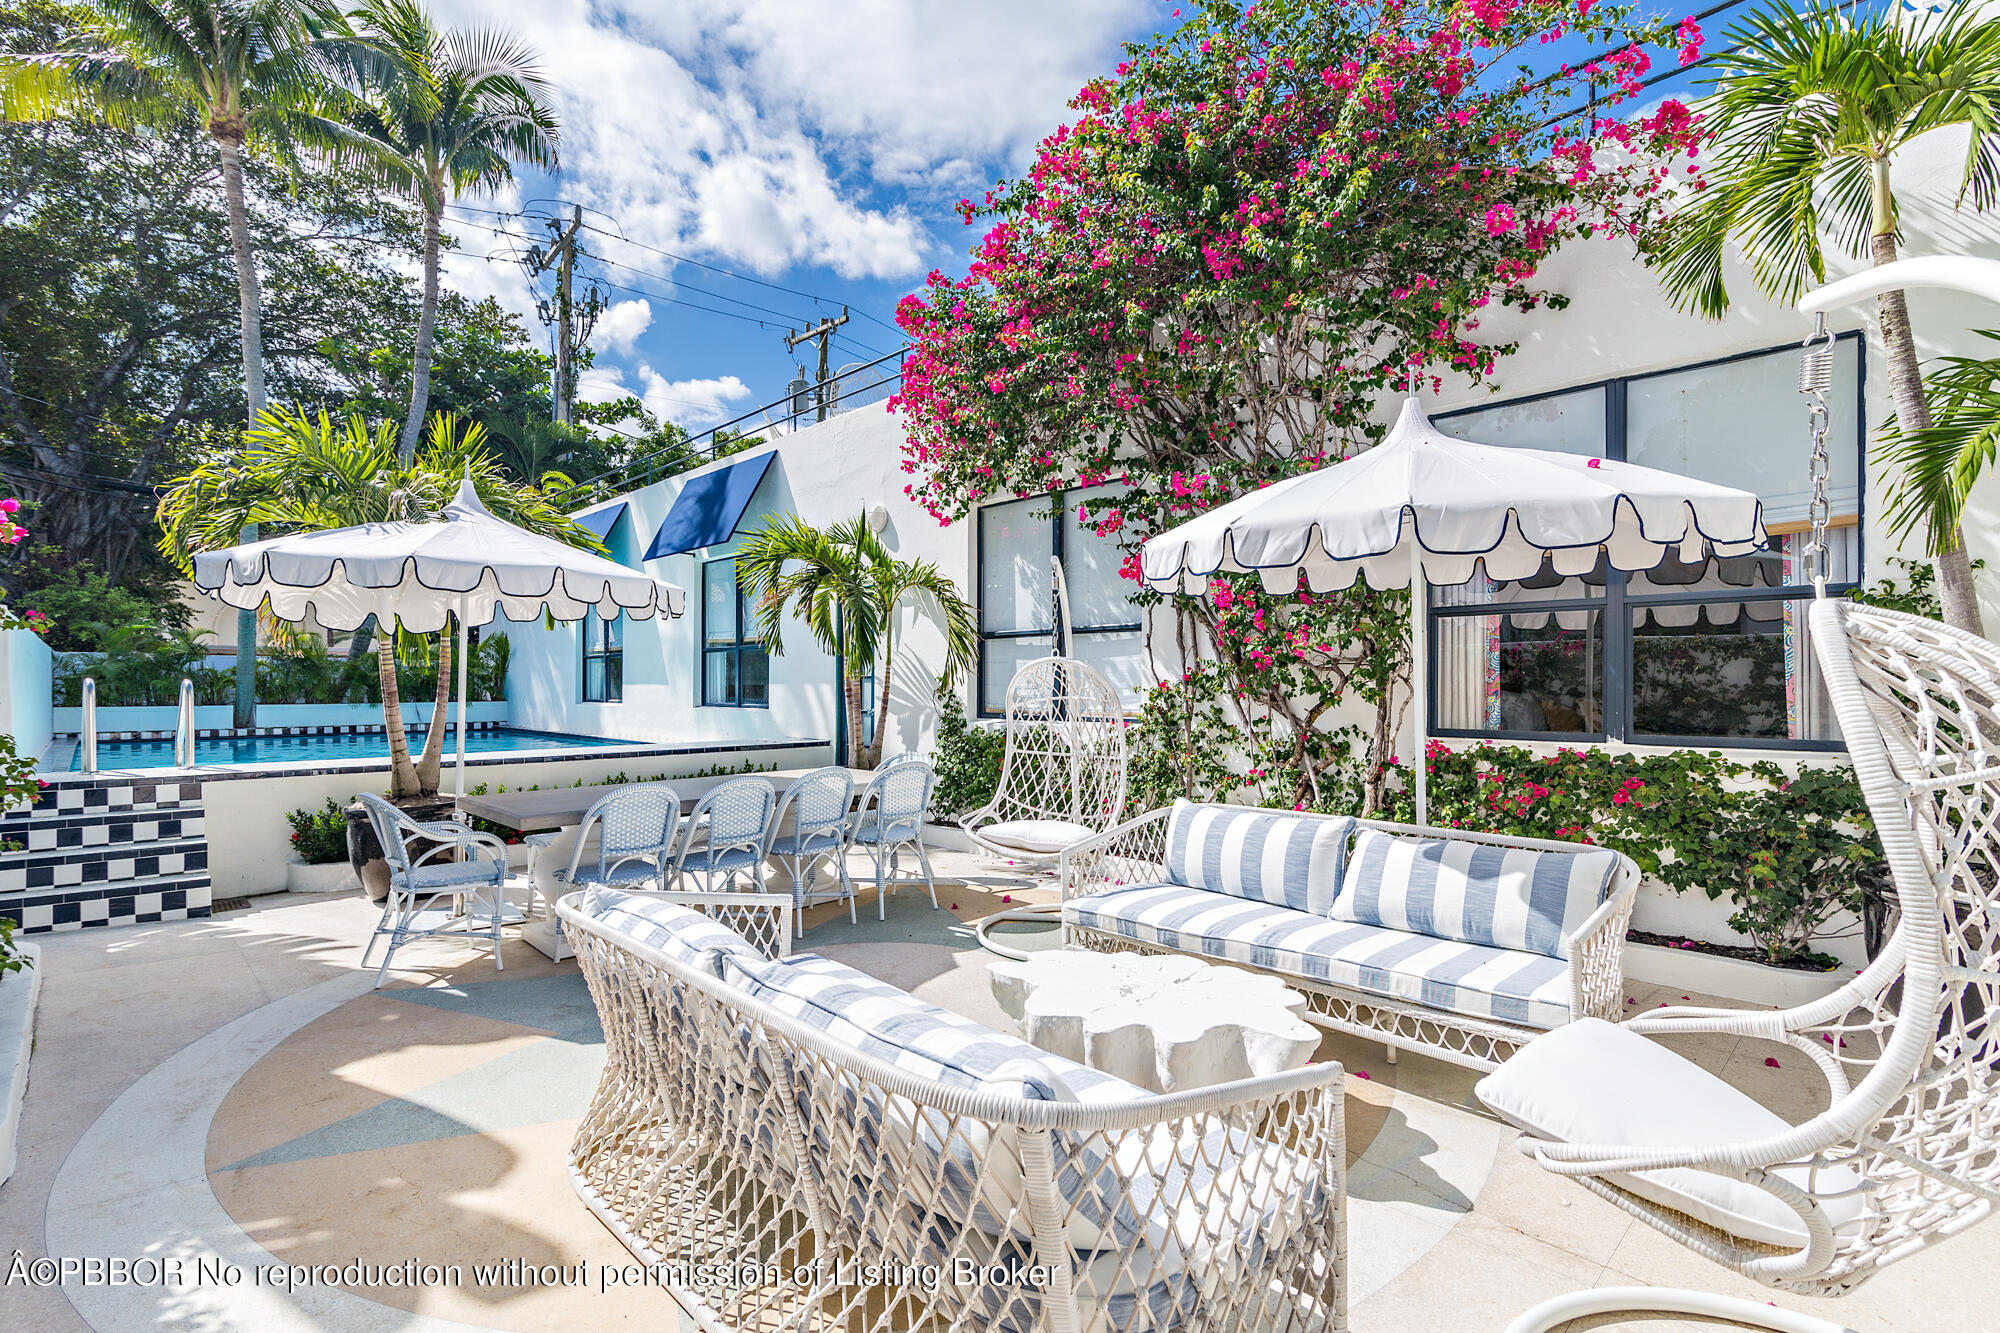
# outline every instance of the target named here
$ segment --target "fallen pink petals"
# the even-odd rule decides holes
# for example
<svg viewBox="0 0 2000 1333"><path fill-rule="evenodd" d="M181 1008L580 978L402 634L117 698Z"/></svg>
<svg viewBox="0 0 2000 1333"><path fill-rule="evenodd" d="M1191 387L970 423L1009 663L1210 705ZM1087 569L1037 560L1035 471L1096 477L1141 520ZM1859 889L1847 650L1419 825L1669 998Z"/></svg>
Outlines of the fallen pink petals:
<svg viewBox="0 0 2000 1333"><path fill-rule="evenodd" d="M1764 1063L1766 1067L1773 1068L1780 1068L1780 1062L1775 1058L1767 1057Z"/></svg>

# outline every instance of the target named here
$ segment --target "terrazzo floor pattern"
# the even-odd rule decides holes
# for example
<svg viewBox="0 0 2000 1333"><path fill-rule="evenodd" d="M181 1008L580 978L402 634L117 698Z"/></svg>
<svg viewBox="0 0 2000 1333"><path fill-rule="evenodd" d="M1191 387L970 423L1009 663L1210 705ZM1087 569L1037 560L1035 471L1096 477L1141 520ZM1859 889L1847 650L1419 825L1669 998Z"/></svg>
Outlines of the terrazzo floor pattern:
<svg viewBox="0 0 2000 1333"><path fill-rule="evenodd" d="M409 1330L693 1327L657 1289L598 1290L594 1275L629 1258L569 1190L562 1157L602 1066L601 1032L574 964L552 964L518 941L505 948L506 967L442 941L410 948L411 970L378 992L354 966L373 913L354 897L281 895L210 922L53 936L45 952L45 988L19 1174L0 1193L0 1251L69 1255L219 1256L251 1271L273 1264L460 1263L460 1286L317 1286L296 1290L215 1281L172 1291L104 1287L0 1293L1 1325L26 1329ZM1549 1177L1513 1150L1511 1134L1472 1107L1470 1072L1411 1055L1392 1067L1375 1044L1329 1037L1318 1054L1349 1068L1351 1319L1359 1333L1497 1329L1535 1300L1591 1284L1675 1283L1769 1299L1573 1185ZM868 894L854 923L838 905L813 909L804 944L998 1028L1010 1025L991 998L971 923L1003 906L1049 895L969 857L943 854L937 913L919 888L896 893L883 922ZM1894 1269L1838 1305L1780 1298L1870 1333L2000 1328L2000 1278L1973 1259L2000 1239L2000 1225L1989 1224ZM1807 1081L1724 1038L1688 1052L1796 1119L1807 1113ZM1581 1321L1573 1329L1716 1327L1663 1318ZM480 1283L477 1266L512 1260L520 1267ZM1632 993L1635 1006L1681 999L1649 987Z"/></svg>

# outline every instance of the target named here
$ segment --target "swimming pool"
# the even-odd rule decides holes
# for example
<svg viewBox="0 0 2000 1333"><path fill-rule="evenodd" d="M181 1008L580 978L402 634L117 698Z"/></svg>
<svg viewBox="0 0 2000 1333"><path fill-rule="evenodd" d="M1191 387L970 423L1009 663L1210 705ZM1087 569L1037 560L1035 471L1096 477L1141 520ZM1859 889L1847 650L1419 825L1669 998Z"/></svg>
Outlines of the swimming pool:
<svg viewBox="0 0 2000 1333"><path fill-rule="evenodd" d="M311 764L343 760L388 758L389 748L386 732L333 733L329 734L273 734L220 738L196 738L195 766L271 764ZM466 731L467 756L522 751L579 750L635 746L634 741L491 726ZM174 742L170 739L125 741L100 740L96 762L100 770L154 769L174 767ZM405 733L413 756L421 751L427 733L414 727ZM455 733L448 728L444 740L445 763L449 764L455 752ZM71 761L70 772L81 771L82 748L79 744Z"/></svg>

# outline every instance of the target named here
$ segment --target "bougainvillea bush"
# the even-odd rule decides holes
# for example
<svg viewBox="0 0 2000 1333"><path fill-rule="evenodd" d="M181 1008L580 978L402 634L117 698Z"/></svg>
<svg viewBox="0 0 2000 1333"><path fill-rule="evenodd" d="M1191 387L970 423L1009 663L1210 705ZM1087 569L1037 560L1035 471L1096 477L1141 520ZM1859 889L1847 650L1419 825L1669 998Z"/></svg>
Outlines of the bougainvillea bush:
<svg viewBox="0 0 2000 1333"><path fill-rule="evenodd" d="M1614 752L1565 748L1545 755L1520 746L1483 743L1456 748L1434 740L1429 744L1430 820L1440 826L1507 835L1592 843L1616 848L1679 893L1697 889L1713 900L1728 897L1734 909L1728 925L1751 939L1772 963L1812 958L1829 925L1861 910L1863 882L1880 871L1883 857L1860 785L1846 766L1811 767L1792 774L1768 760L1745 765L1714 751ZM1413 820L1413 799L1399 790L1388 802L1392 819Z"/></svg>
<svg viewBox="0 0 2000 1333"><path fill-rule="evenodd" d="M35 776L34 757L17 755L12 735L0 734L0 810L10 809L30 801L43 785ZM19 501L12 497L0 498L0 545L16 546L29 534L14 518L19 511ZM46 633L47 620L31 610L24 615L13 612L0 600L0 630L25 629ZM5 597L5 589L0 587L0 599ZM6 844L0 844L0 850L7 850Z"/></svg>
<svg viewBox="0 0 2000 1333"><path fill-rule="evenodd" d="M1481 333L1482 314L1565 303L1536 280L1541 263L1562 243L1599 234L1636 234L1698 144L1697 121L1673 101L1627 123L1611 112L1581 126L1548 124L1596 79L1613 104L1634 94L1649 59L1634 37L1699 49L1695 28L1637 30L1629 8L1583 0L1266 1L1247 7L1211 0L1074 97L1075 120L1045 139L1028 173L960 206L969 225L986 225L963 279L935 272L897 311L913 347L893 408L905 416L910 494L948 523L989 499L1116 482L1083 502L1083 519L1133 552L1145 538L1243 492L1347 456L1378 438L1377 398L1419 378L1484 381L1514 346ZM1171 787L1197 791L1195 733L1218 726L1237 738L1228 783L1280 805L1380 804L1387 753L1407 702L1407 593L1366 589L1320 598L1267 594L1252 580L1225 579L1153 623L1155 661L1210 662L1215 669L1162 683L1148 744ZM1538 80L1516 70L1528 55L1557 38L1604 53L1595 63ZM1334 723L1333 707L1350 694L1376 711L1359 738Z"/></svg>

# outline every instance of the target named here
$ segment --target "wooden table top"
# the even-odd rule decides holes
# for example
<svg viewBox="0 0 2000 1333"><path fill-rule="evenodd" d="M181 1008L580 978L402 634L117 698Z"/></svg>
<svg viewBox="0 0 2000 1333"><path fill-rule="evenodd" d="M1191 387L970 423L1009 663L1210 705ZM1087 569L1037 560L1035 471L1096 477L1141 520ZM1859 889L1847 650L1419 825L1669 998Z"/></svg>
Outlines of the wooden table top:
<svg viewBox="0 0 2000 1333"><path fill-rule="evenodd" d="M641 783L610 786L566 787L483 795L467 795L457 798L457 808L465 813L525 832L561 829L578 825L591 805L616 791L668 785L682 798L682 814L690 814L700 799L719 786L738 777L759 777L781 790L814 769L794 768L751 774L675 779L662 783ZM875 775L870 770L849 769L858 789Z"/></svg>

